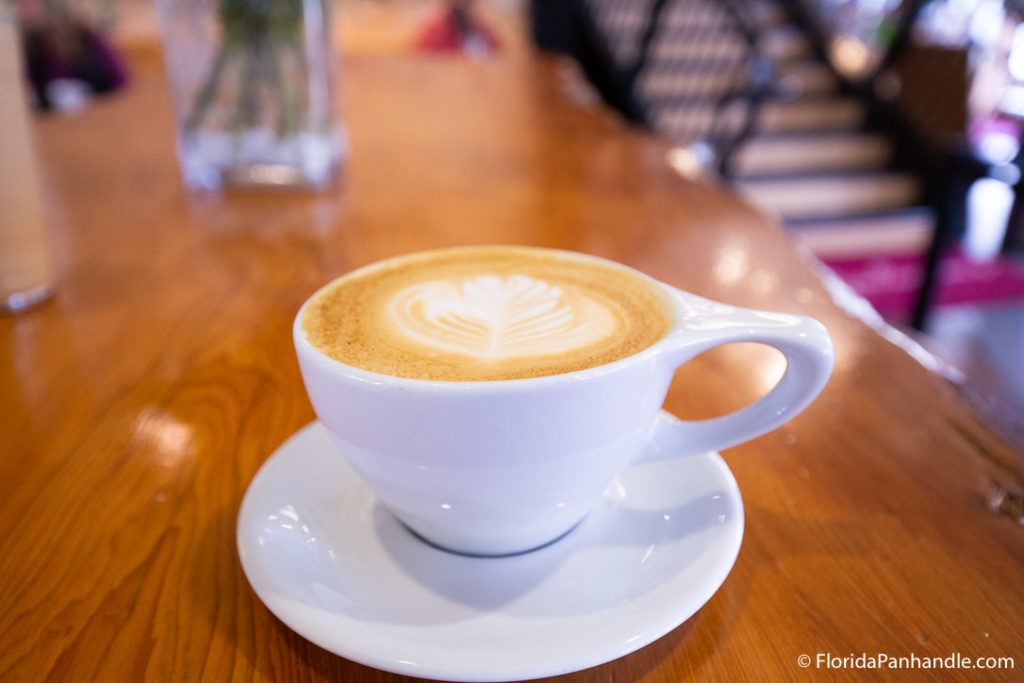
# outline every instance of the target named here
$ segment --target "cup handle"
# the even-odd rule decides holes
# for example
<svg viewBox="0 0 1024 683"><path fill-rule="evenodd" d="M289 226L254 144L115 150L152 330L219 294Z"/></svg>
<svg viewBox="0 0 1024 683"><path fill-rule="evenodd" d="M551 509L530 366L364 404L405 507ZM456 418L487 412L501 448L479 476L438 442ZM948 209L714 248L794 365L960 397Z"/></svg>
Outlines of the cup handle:
<svg viewBox="0 0 1024 683"><path fill-rule="evenodd" d="M762 343L774 347L785 355L786 369L782 377L769 393L751 404L725 416L698 421L660 420L642 460L653 460L718 450L739 444L773 430L793 418L811 403L827 383L834 365L834 347L830 335L820 322L805 316L758 311L733 307L697 299L709 310L697 315L687 312L684 325L665 340L670 347L660 359L666 363L666 371L671 372L702 352L724 344L740 342Z"/></svg>

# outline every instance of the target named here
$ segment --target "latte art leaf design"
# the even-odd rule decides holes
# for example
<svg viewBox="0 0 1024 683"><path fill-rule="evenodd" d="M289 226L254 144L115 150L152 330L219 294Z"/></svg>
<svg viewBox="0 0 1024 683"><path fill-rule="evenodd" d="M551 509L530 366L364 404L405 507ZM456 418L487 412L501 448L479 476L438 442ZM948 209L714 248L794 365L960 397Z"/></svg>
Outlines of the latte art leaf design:
<svg viewBox="0 0 1024 683"><path fill-rule="evenodd" d="M556 352L580 347L605 337L610 327L611 314L601 303L580 297L570 297L558 286L524 275L501 276L484 275L459 282L433 281L413 285L398 292L391 303L392 318L399 332L420 342L442 349L485 358L505 358Z"/></svg>

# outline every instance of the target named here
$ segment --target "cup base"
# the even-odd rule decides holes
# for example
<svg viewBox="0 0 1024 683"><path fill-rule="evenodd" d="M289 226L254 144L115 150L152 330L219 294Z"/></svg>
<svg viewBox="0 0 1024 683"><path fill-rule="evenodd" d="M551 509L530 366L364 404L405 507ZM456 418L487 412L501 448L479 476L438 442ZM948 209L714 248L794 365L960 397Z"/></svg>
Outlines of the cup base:
<svg viewBox="0 0 1024 683"><path fill-rule="evenodd" d="M489 553L476 552L449 547L435 542L419 533L394 514L389 512L403 528L421 542L433 548L455 555L473 558L496 559L512 557L523 555L551 546L569 535L582 523L582 519L574 524L567 530L552 539L525 549L505 552Z"/></svg>

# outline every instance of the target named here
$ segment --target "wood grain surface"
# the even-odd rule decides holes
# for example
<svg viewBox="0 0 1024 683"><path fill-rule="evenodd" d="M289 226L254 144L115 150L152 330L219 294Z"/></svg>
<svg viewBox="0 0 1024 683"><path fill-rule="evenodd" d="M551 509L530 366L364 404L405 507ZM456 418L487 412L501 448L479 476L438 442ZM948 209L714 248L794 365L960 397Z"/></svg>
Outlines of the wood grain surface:
<svg viewBox="0 0 1024 683"><path fill-rule="evenodd" d="M682 179L666 164L668 146L596 109L573 102L562 64L521 56L490 61L379 56L347 59L341 69L345 119L351 135L351 159L339 186L319 195L234 194L220 198L188 197L179 182L170 109L160 63L140 61L128 92L101 100L77 117L40 119L36 129L46 180L59 289L55 299L32 313L0 320L0 681L403 681L315 647L285 627L258 601L243 576L236 553L235 524L241 497L258 467L280 443L312 418L291 345L290 324L301 302L322 283L359 265L402 252L457 244L512 243L560 247L611 257L695 293L739 305L809 314L825 322L838 344L836 373L820 399L788 426L724 453L745 500L746 533L736 566L716 596L686 624L636 653L558 681L1021 680L1024 675L1024 527L989 506L993 485L1020 486L1021 455L996 437L970 410L955 387L832 301L809 258L775 224L719 188ZM739 407L764 393L782 372L774 351L737 344L700 357L681 369L665 406L681 417L707 417ZM798 656L862 654L1015 657L1015 671L876 671L801 669Z"/></svg>

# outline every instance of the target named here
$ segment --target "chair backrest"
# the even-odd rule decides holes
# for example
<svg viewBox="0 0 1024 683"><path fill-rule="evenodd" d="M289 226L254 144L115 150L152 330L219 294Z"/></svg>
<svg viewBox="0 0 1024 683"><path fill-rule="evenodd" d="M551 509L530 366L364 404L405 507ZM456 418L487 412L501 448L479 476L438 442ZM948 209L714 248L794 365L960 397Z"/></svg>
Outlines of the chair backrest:
<svg viewBox="0 0 1024 683"><path fill-rule="evenodd" d="M719 144L749 127L753 120L758 88L751 88L752 77L763 85L772 79L765 62L759 61L758 38L743 0L533 0L534 36L540 46L566 51L575 58L606 103L620 111L627 118L682 143L704 140Z"/></svg>
<svg viewBox="0 0 1024 683"><path fill-rule="evenodd" d="M621 65L634 95L643 108L649 127L683 143L707 138L714 130L724 101L748 93L753 62L756 58L756 33L743 22L745 15L727 0L678 0L671 2L656 0L584 0L602 34L606 36L616 63Z"/></svg>

